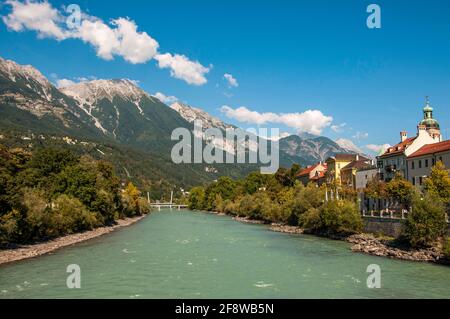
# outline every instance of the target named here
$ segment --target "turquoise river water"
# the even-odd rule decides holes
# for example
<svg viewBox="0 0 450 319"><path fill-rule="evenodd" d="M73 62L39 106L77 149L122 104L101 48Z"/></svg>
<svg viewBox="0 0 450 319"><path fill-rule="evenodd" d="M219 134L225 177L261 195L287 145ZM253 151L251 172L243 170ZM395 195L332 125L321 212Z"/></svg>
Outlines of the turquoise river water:
<svg viewBox="0 0 450 319"><path fill-rule="evenodd" d="M153 214L136 224L104 236L56 251L48 255L0 266L0 298L423 298L450 298L450 267L388 259L351 252L349 243L302 235L291 235L273 232L263 225L251 225L237 222L228 217L188 211L164 211ZM66 283L67 276L66 269L69 264L78 264L81 270L81 289L68 289ZM367 266L375 263L381 267L381 289L367 289Z"/></svg>

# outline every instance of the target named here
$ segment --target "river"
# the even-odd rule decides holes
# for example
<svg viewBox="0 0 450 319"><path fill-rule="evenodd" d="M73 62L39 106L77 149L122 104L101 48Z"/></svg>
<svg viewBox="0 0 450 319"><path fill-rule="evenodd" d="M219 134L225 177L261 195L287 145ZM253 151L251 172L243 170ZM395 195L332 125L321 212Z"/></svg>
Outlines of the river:
<svg viewBox="0 0 450 319"><path fill-rule="evenodd" d="M302 235L291 235L273 232L263 225L242 224L228 217L185 211L164 211L152 214L137 224L98 238L56 251L48 255L0 266L0 298L422 298L450 298L450 267L421 263L394 260L351 252L349 243ZM66 267L71 264L78 264L81 270L81 289L68 289L66 285ZM367 289L367 265L376 264L381 267L381 289Z"/></svg>

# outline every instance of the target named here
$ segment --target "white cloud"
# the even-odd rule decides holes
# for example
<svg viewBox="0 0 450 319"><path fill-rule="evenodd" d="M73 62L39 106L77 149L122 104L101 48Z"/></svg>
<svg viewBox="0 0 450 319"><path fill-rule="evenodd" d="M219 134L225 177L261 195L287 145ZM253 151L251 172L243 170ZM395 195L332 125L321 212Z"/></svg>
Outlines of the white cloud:
<svg viewBox="0 0 450 319"><path fill-rule="evenodd" d="M340 124L332 125L331 128L335 133L341 133L343 131L344 127L346 127L347 124L346 123L342 123Z"/></svg>
<svg viewBox="0 0 450 319"><path fill-rule="evenodd" d="M79 83L91 81L98 79L94 76L82 77L77 77L70 79L62 78L64 79L59 79L57 75L56 74L52 74L52 76L54 79L56 86L56 87L61 88L66 87Z"/></svg>
<svg viewBox="0 0 450 319"><path fill-rule="evenodd" d="M359 153L363 153L363 151L350 140L349 139L341 138L335 141L340 146L348 150L353 151Z"/></svg>
<svg viewBox="0 0 450 319"><path fill-rule="evenodd" d="M95 17L86 16L82 21L80 27L73 33L72 37L78 38L87 43L91 44L96 50L98 56L106 60L112 60L115 55L123 57L128 62L133 64L144 63L152 59L157 53L159 45L157 41L152 38L145 32L137 32L137 26L134 21L124 18L119 18L111 21L111 26L106 24L101 20Z"/></svg>
<svg viewBox="0 0 450 319"><path fill-rule="evenodd" d="M11 13L2 17L3 22L5 23L9 30L19 32L27 30L32 30L37 32L39 37L44 38L53 38L57 40L64 40L70 35L60 27L60 23L64 20L63 16L46 1L40 2L29 0L22 2L15 0L8 0L4 3L12 7Z"/></svg>
<svg viewBox="0 0 450 319"><path fill-rule="evenodd" d="M224 79L225 78L227 82L230 87L238 87L239 85L237 81L231 74L225 73L224 75Z"/></svg>
<svg viewBox="0 0 450 319"><path fill-rule="evenodd" d="M374 144L370 144L365 146L366 148L378 154L386 151L392 145L388 144L384 144L378 145Z"/></svg>
<svg viewBox="0 0 450 319"><path fill-rule="evenodd" d="M152 95L161 101L166 104L170 104L174 103L178 101L178 98L174 96L167 96L164 94L160 92L158 92Z"/></svg>
<svg viewBox="0 0 450 319"><path fill-rule="evenodd" d="M305 132L319 136L324 128L330 126L333 118L329 116L325 116L320 110L308 110L302 113L282 113L278 114L270 112L260 113L256 111L252 111L245 107L241 107L234 109L228 106L222 106L221 111L223 113L228 117L244 123L260 125L268 123L275 123L282 124L295 129L300 133Z"/></svg>
<svg viewBox="0 0 450 319"><path fill-rule="evenodd" d="M96 17L81 12L81 24L72 28L67 27L65 13L57 10L48 1L27 0L23 1L15 0L8 0L4 3L11 7L11 13L1 18L9 30L18 32L28 30L36 31L39 37L53 38L59 41L67 39L78 39L92 46L96 51L97 56L106 60L111 60L118 56L130 63L135 64L146 63L155 57L160 68L170 68L172 77L183 80L190 84L202 85L208 82L205 76L211 69L204 66L197 61L192 61L186 56L177 54L173 55L169 53L159 54L159 43L145 32L138 32L138 27L135 22L127 18L116 18L107 23Z"/></svg>
<svg viewBox="0 0 450 319"><path fill-rule="evenodd" d="M69 79L57 79L56 82L56 86L59 88L67 87L73 85L77 83L78 82L73 81Z"/></svg>
<svg viewBox="0 0 450 319"><path fill-rule="evenodd" d="M369 136L370 135L366 132L359 132L359 131L352 137L358 140L365 139L367 139Z"/></svg>
<svg viewBox="0 0 450 319"><path fill-rule="evenodd" d="M158 63L159 68L169 68L172 77L186 81L189 84L197 85L201 85L206 84L207 80L205 76L211 69L202 65L197 61L193 61L189 60L186 56L177 54L173 55L169 53L155 55L155 59L159 62Z"/></svg>

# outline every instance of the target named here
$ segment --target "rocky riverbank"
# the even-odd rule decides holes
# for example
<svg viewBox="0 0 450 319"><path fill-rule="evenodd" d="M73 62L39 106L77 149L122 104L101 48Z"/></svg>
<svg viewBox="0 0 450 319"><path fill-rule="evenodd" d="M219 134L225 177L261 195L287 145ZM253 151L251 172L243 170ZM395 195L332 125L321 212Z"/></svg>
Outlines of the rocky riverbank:
<svg viewBox="0 0 450 319"><path fill-rule="evenodd" d="M54 240L43 242L27 245L22 245L12 248L0 249L0 264L3 264L35 257L49 253L58 249L107 234L117 229L131 225L143 219L146 215L136 217L117 220L116 224L112 226L99 227L93 230L69 235L54 239Z"/></svg>
<svg viewBox="0 0 450 319"><path fill-rule="evenodd" d="M277 232L279 232L291 234L303 234L305 230L297 226L290 226L283 224L272 223L270 227L270 230Z"/></svg>
<svg viewBox="0 0 450 319"><path fill-rule="evenodd" d="M234 220L245 223L252 224L265 224L265 222L261 220L257 220L251 219L247 217L244 217L234 216L233 219Z"/></svg>
<svg viewBox="0 0 450 319"><path fill-rule="evenodd" d="M357 234L348 237L346 240L353 245L351 248L353 252L360 252L382 257L386 257L404 260L426 262L430 262L448 264L448 261L443 257L442 251L439 247L435 247L424 249L412 249L405 247L396 247L393 240L388 240L377 238L371 234Z"/></svg>

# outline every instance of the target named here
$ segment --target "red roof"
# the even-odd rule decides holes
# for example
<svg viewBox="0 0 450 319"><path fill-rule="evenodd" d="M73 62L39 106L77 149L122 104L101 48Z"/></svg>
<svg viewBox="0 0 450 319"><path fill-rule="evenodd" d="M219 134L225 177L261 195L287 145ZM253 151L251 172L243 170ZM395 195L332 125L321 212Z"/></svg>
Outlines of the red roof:
<svg viewBox="0 0 450 319"><path fill-rule="evenodd" d="M426 145L421 148L412 154L407 158L410 158L417 157L425 155L448 151L450 150L450 140L447 140L447 141L431 144Z"/></svg>
<svg viewBox="0 0 450 319"><path fill-rule="evenodd" d="M313 180L317 180L321 178L325 177L325 172L317 172L317 174L310 179Z"/></svg>
<svg viewBox="0 0 450 319"><path fill-rule="evenodd" d="M312 171L320 165L323 165L326 169L326 164L323 164L319 163L315 165L313 165L303 170L298 173L297 177L309 175Z"/></svg>
<svg viewBox="0 0 450 319"><path fill-rule="evenodd" d="M414 142L414 140L418 137L410 137L412 138L408 138L404 141L393 146L388 148L384 154L379 157L382 157L389 156L397 154L403 153L408 146Z"/></svg>

